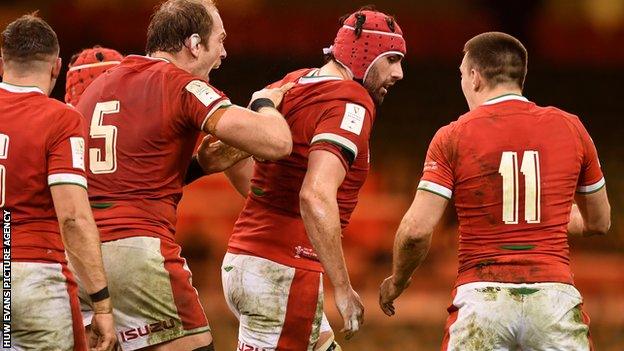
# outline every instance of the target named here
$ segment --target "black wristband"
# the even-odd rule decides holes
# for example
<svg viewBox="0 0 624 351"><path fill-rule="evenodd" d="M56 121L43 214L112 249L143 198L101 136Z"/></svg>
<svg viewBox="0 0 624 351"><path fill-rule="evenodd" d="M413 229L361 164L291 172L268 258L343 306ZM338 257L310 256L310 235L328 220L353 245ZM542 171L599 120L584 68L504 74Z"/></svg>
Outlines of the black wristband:
<svg viewBox="0 0 624 351"><path fill-rule="evenodd" d="M190 163L185 176L184 183L185 185L189 184L205 175L205 173L198 160L197 155L194 155L192 158L191 163Z"/></svg>
<svg viewBox="0 0 624 351"><path fill-rule="evenodd" d="M275 108L275 105L271 99L265 98L259 98L254 100L253 100L251 104L250 105L250 109L256 112L257 112L263 107L270 107Z"/></svg>
<svg viewBox="0 0 624 351"><path fill-rule="evenodd" d="M90 298L92 302L98 302L106 299L110 297L108 289L108 287L104 287L104 288L97 292L89 295Z"/></svg>

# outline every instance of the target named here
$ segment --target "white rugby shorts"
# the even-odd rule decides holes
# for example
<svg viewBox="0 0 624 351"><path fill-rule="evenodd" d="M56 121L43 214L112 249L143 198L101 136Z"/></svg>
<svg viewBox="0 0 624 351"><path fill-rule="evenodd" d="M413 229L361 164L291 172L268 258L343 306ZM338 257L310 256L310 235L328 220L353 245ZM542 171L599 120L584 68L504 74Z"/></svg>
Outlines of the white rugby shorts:
<svg viewBox="0 0 624 351"><path fill-rule="evenodd" d="M521 284L486 282L475 282L459 286L454 293L453 304L448 308L449 313L442 347L442 351L480 351L484 350L501 351L513 350L534 351L587 351L592 350L589 334L589 318L582 310L582 298L577 289L572 285L560 283L543 283Z"/></svg>
<svg viewBox="0 0 624 351"><path fill-rule="evenodd" d="M210 331L209 325L195 289L192 285L191 273L184 259L180 257L180 247L176 243L152 237L132 237L102 243L102 256L108 280L108 286L113 305L113 311L118 340L123 350L134 350L169 341L189 335ZM84 319L84 325L89 325L92 317L92 310L89 297L85 290L81 287L79 296Z"/></svg>
<svg viewBox="0 0 624 351"><path fill-rule="evenodd" d="M87 347L78 298L78 288L72 274L66 264L57 263L23 262L19 261L11 263L11 350L49 350L86 351Z"/></svg>
<svg viewBox="0 0 624 351"><path fill-rule="evenodd" d="M323 296L322 273L293 268L262 258L248 255L227 253L222 264L222 281L227 304L239 320L239 329L238 350L270 351L277 350L313 350L321 332L332 330L323 312Z"/></svg>

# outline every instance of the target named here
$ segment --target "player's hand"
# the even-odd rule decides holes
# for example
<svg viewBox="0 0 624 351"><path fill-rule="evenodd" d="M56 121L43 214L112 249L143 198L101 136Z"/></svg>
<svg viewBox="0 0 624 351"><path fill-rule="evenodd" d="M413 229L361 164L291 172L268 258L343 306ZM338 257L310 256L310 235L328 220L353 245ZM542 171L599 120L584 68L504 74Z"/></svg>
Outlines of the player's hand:
<svg viewBox="0 0 624 351"><path fill-rule="evenodd" d="M278 88L267 89L263 89L254 93L253 94L250 103L255 100L259 98L267 98L271 100L277 108L280 105L286 92L292 88L295 84L291 82L284 85Z"/></svg>
<svg viewBox="0 0 624 351"><path fill-rule="evenodd" d="M97 313L93 315L91 323L91 331L89 341L89 349L92 351L110 351L115 350L115 346L117 342L116 333L114 327L113 317L112 313Z"/></svg>
<svg viewBox="0 0 624 351"><path fill-rule="evenodd" d="M411 279L407 281L404 285L397 285L392 275L384 280L380 286L379 304L381 308L386 315L391 316L395 314L395 308L393 304L393 301L400 296L403 291L410 285Z"/></svg>
<svg viewBox="0 0 624 351"><path fill-rule="evenodd" d="M238 162L250 156L249 154L228 145L218 140L216 141L210 136L205 136L197 150L197 158L200 165L206 175L221 172L231 167Z"/></svg>
<svg viewBox="0 0 624 351"><path fill-rule="evenodd" d="M336 289L334 293L336 305L343 319L344 327L339 331L345 333L345 337L347 340L353 337L363 323L364 306L358 294L349 286L348 288L344 290Z"/></svg>

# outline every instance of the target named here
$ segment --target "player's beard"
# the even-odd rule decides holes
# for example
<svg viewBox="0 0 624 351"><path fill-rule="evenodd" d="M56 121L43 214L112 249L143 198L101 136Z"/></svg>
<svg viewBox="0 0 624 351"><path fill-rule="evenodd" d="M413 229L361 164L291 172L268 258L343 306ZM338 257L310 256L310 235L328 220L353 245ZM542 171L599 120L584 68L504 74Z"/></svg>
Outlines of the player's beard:
<svg viewBox="0 0 624 351"><path fill-rule="evenodd" d="M363 86L366 88L376 105L379 106L383 103L387 90L384 86L384 82L380 75L379 71L376 66L372 66L370 70L364 82L363 81Z"/></svg>

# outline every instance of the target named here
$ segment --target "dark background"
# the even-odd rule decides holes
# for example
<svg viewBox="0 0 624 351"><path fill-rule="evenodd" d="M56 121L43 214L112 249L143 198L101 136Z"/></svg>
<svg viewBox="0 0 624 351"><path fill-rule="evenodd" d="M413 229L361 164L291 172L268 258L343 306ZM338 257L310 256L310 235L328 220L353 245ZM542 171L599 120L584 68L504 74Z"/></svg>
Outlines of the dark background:
<svg viewBox="0 0 624 351"><path fill-rule="evenodd" d="M585 297L597 350L624 350L624 272L623 178L624 174L623 80L624 76L624 0L596 0L454 1L450 0L376 1L379 9L396 16L407 40L408 52L404 66L405 78L393 88L379 112L372 140L372 171L351 224L345 234L344 245L353 282L364 298L367 309L367 322L356 340L342 343L345 350L411 349L436 350L439 346L456 267L456 224L454 213L450 211L436 233L429 256L415 277L411 287L398 302L398 315L391 319L382 316L376 304L377 286L389 272L392 242L395 230L415 191L427 145L437 129L468 110L459 86L459 65L464 42L479 33L493 30L504 31L520 38L529 49L529 70L524 95L541 105L553 105L578 115L587 127L598 149L612 204L613 224L608 236L571 240L572 256L577 285ZM246 104L252 92L298 68L320 66L322 61L321 49L331 44L338 26L337 18L367 3L356 1L223 0L218 4L228 33L226 44L228 56L221 68L211 74L211 83L228 94L235 103ZM190 261L219 349L234 349L236 324L223 301L218 269L231 227L243 203L221 176L212 176L186 189L179 213L178 236ZM156 1L88 0L4 1L0 2L0 23L2 27L20 15L37 9L58 33L65 64L73 53L96 44L112 47L126 54L143 54L146 27ZM329 292L325 308L336 331L341 328ZM52 94L62 100L65 82L61 78Z"/></svg>

